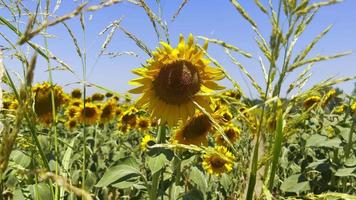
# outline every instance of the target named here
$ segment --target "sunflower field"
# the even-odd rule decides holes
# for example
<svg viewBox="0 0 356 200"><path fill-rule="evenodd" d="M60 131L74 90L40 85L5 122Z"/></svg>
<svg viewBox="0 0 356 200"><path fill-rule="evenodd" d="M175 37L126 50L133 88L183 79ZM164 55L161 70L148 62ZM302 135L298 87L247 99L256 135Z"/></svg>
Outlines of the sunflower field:
<svg viewBox="0 0 356 200"><path fill-rule="evenodd" d="M229 0L215 0L216 4L224 2L233 10L236 19L244 21L244 28L230 27L238 32L251 31L251 35L258 52L249 52L229 42L208 36L180 33L170 29L194 0L104 0L98 1L24 0L0 0L0 199L72 200L119 199L180 199L189 200L212 199L261 199L356 200L356 84L352 94L344 93L337 84L356 81L356 73L345 77L330 77L311 85L306 83L315 77L311 73L315 64L349 55L351 52L321 55L316 48L320 40L331 30L331 25L322 30L302 47L298 46L308 28L316 23L318 11L344 3L338 0L257 0L251 1ZM125 15L107 24L100 24L103 30L90 30L91 22L95 16L121 6L142 13L154 36L155 46L148 45L139 35L124 26ZM110 88L91 81L88 77L92 72L89 66L97 64L103 56L112 58L113 64L120 65L119 56L131 56L140 63L136 66L122 66L108 73L130 73L130 80L125 87ZM51 46L56 37L51 30L62 29L71 43L60 44L65 52L71 47L75 53L67 58L59 56L52 52ZM88 52L91 48L88 34L92 31L104 39L93 62ZM110 52L108 46L125 39L137 46L137 51ZM249 90L226 68L226 62L243 76ZM163 2L176 4L174 13L166 13L162 6ZM221 50L228 61L222 60L211 51L212 47ZM258 66L247 66L244 62L245 58L257 60ZM267 21L263 26L255 20L256 16L263 16ZM262 80L257 79L251 71L257 69L261 74ZM67 62L77 60L79 68L74 68ZM70 11L65 5L69 3L75 6ZM204 10L204 1L196 0ZM114 40L114 33L124 37ZM67 77L76 77L75 81L67 81ZM244 4L254 5L248 11ZM98 76L105 72L101 71L93 75ZM124 93L121 88L129 88Z"/></svg>

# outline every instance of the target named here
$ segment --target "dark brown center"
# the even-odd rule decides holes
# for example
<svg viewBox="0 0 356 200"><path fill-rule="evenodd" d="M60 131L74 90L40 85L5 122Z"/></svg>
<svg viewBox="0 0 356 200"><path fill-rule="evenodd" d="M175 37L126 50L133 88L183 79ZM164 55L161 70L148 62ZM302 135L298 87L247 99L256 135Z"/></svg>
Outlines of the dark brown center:
<svg viewBox="0 0 356 200"><path fill-rule="evenodd" d="M97 113L95 108L91 107L86 107L83 109L83 113L86 119L87 118L91 118L95 116L96 114Z"/></svg>
<svg viewBox="0 0 356 200"><path fill-rule="evenodd" d="M182 60L174 62L162 67L159 73L153 82L153 88L157 96L166 103L171 104L178 105L189 101L192 96L197 93L200 89L200 79L199 74L195 66L191 64L191 63L187 61Z"/></svg>
<svg viewBox="0 0 356 200"><path fill-rule="evenodd" d="M211 127L211 123L207 115L199 115L191 120L184 128L183 130L183 134L184 138L189 139L195 138L201 136L203 136L207 134Z"/></svg>
<svg viewBox="0 0 356 200"><path fill-rule="evenodd" d="M211 164L213 168L220 168L224 166L226 162L225 160L224 160L218 156L213 156L211 159Z"/></svg>

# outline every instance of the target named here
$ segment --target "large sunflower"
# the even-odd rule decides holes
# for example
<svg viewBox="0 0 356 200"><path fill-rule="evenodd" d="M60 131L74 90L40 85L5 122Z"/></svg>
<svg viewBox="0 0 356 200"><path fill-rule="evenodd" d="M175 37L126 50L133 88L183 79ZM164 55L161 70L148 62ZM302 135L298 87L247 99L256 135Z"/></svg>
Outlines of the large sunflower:
<svg viewBox="0 0 356 200"><path fill-rule="evenodd" d="M137 100L137 106L146 106L153 117L161 120L162 124L166 122L170 125L174 125L180 119L186 120L190 116L194 115L196 108L195 101L207 111L211 111L210 107L211 97L201 94L210 92L214 90L219 90L224 88L216 83L215 81L223 79L224 75L221 70L209 66L210 62L208 59L204 58L207 47L207 41L203 47L204 51L195 43L192 35L189 35L187 44L181 34L178 46L174 49L167 43L161 42L162 46L152 53L153 57L147 61L147 66L133 70L132 72L142 77L130 81L133 84L140 86L129 91L136 94L144 94Z"/></svg>

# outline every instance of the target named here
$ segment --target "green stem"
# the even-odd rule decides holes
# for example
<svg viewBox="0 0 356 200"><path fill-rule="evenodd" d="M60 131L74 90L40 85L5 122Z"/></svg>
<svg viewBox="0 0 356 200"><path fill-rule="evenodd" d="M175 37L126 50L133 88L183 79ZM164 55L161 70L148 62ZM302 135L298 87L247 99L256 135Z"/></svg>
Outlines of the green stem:
<svg viewBox="0 0 356 200"><path fill-rule="evenodd" d="M151 200L157 200L157 196L159 188L159 183L161 172L163 170L159 170L154 174L152 174L152 184L150 189L149 194ZM165 124L161 124L159 127L157 135L157 143L164 143L166 138L166 128Z"/></svg>
<svg viewBox="0 0 356 200"><path fill-rule="evenodd" d="M355 121L356 121L355 117L353 117L352 123L349 134L348 143L346 147L345 153L345 157L348 158L349 158L350 152L352 148L352 142L353 144L352 138L353 140L353 134L355 125Z"/></svg>
<svg viewBox="0 0 356 200"><path fill-rule="evenodd" d="M274 179L276 172L281 151L282 144L283 138L283 123L282 108L279 106L277 106L277 124L275 137L273 149L273 158L270 176L269 179L269 190L271 191L273 188Z"/></svg>

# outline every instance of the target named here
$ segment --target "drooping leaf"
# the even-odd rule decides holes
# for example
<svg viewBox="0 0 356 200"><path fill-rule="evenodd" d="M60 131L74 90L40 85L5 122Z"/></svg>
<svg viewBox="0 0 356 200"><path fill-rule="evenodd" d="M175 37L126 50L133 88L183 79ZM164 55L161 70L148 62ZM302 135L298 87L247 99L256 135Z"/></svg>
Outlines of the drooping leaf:
<svg viewBox="0 0 356 200"><path fill-rule="evenodd" d="M291 192L299 194L300 193L305 191L310 190L310 186L308 181L299 181L300 175L301 174L294 174L296 175L292 175L286 179L285 179L280 188L283 192Z"/></svg>
<svg viewBox="0 0 356 200"><path fill-rule="evenodd" d="M118 180L121 178L122 178L129 175L133 175L140 176L141 174L139 170L138 169L131 166L124 164L120 164L122 165L117 165L108 169L104 174L103 176L96 185L96 187L105 187Z"/></svg>

